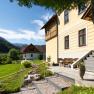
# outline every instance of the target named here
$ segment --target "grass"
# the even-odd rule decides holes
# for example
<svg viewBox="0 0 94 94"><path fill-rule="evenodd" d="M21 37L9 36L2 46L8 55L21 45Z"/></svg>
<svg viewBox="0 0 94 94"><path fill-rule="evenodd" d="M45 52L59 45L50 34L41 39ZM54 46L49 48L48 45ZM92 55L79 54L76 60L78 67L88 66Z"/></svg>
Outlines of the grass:
<svg viewBox="0 0 94 94"><path fill-rule="evenodd" d="M43 60L33 60L33 63L36 64L42 64L43 62Z"/></svg>
<svg viewBox="0 0 94 94"><path fill-rule="evenodd" d="M0 91L4 91L4 94L6 93L10 93L8 94L19 91L23 84L24 80L24 78L28 73L29 72L33 69L29 68L24 68L23 65L19 64L7 64L5 65L0 65L0 83L1 81L0 86ZM44 61L37 60L32 61L35 63L33 64L38 64L37 73L39 73L41 76L41 78L44 78L45 75L45 77L53 75L52 72L51 73L48 69L47 71L47 65L42 62ZM17 74L14 74L15 73Z"/></svg>
<svg viewBox="0 0 94 94"><path fill-rule="evenodd" d="M5 65L0 65L0 78L7 75L14 73L18 71L22 68L24 67L20 64L7 64Z"/></svg>
<svg viewBox="0 0 94 94"><path fill-rule="evenodd" d="M4 78L0 78L1 83L0 84L0 90L6 92L4 93L9 93L19 91L21 87L23 84L24 80L24 76L28 74L28 72L32 69L28 68L30 69L26 69L20 64L10 64L6 65L0 65L0 77L2 77ZM9 75L13 73L15 73L16 71L17 73L10 76L8 76L6 75ZM6 77L5 77L3 76L7 76ZM21 70L23 71L20 71ZM21 72L18 72L19 71Z"/></svg>
<svg viewBox="0 0 94 94"><path fill-rule="evenodd" d="M88 87L90 88L86 87L82 87L76 86L71 86L70 88L66 89L65 90L58 93L56 94L94 94L94 88Z"/></svg>

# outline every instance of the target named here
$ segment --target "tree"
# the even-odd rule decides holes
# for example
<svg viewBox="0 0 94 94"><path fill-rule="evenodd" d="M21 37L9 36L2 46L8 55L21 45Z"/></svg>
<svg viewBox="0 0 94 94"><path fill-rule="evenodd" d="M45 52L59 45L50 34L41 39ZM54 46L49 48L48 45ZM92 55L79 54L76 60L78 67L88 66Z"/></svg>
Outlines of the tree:
<svg viewBox="0 0 94 94"><path fill-rule="evenodd" d="M18 60L19 58L19 51L15 49L11 49L8 54L8 58L9 58L13 60Z"/></svg>
<svg viewBox="0 0 94 94"><path fill-rule="evenodd" d="M94 23L94 0L10 0L11 2L16 1L17 1L17 3L21 6L25 6L30 8L31 7L33 6L31 5L36 5L43 6L43 7L57 11L61 11L67 9L72 9L78 6L78 5L82 5L86 3L90 2L92 9L92 19Z"/></svg>

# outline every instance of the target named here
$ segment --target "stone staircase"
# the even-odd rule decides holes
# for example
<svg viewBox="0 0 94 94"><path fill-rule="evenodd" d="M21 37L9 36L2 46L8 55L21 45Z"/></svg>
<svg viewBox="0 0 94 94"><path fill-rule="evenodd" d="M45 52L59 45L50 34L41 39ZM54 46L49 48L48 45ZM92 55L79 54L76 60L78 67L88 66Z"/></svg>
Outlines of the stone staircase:
<svg viewBox="0 0 94 94"><path fill-rule="evenodd" d="M92 50L92 53L87 56L89 57L86 57L86 59L84 61L86 69L86 71L91 72L93 72L94 74L94 52Z"/></svg>
<svg viewBox="0 0 94 94"><path fill-rule="evenodd" d="M45 78L45 80L37 81L33 81L33 84L36 88L38 92L38 94L58 94L56 93L63 89L67 88L71 86L71 83L67 81L67 82L61 77L56 75L54 76Z"/></svg>
<svg viewBox="0 0 94 94"><path fill-rule="evenodd" d="M59 89L59 90L67 88L71 86L71 82L70 81L66 81L60 76L56 75L56 76L46 78L46 80L47 80L49 84L51 84L55 87Z"/></svg>

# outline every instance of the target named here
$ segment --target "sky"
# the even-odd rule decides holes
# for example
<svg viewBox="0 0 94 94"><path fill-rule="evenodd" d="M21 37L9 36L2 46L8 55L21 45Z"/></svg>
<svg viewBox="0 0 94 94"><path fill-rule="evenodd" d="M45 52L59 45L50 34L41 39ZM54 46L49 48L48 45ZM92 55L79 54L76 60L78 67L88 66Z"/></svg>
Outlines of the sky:
<svg viewBox="0 0 94 94"><path fill-rule="evenodd" d="M30 43L42 45L45 44L45 32L44 30L40 30L43 25L50 19L53 14L54 13L50 10L43 8L45 7L34 6L31 8L24 7L20 7L16 2L11 3L9 0L1 0L0 3L0 37L2 37L9 41L9 42L13 43L30 44Z"/></svg>

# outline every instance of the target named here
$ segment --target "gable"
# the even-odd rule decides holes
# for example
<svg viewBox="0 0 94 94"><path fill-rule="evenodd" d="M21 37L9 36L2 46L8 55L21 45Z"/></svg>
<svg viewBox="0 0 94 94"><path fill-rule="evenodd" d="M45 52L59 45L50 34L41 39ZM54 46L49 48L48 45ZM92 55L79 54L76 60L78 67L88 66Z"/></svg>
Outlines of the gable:
<svg viewBox="0 0 94 94"><path fill-rule="evenodd" d="M33 45L31 44L27 46L20 51L23 53L36 53L41 52Z"/></svg>

